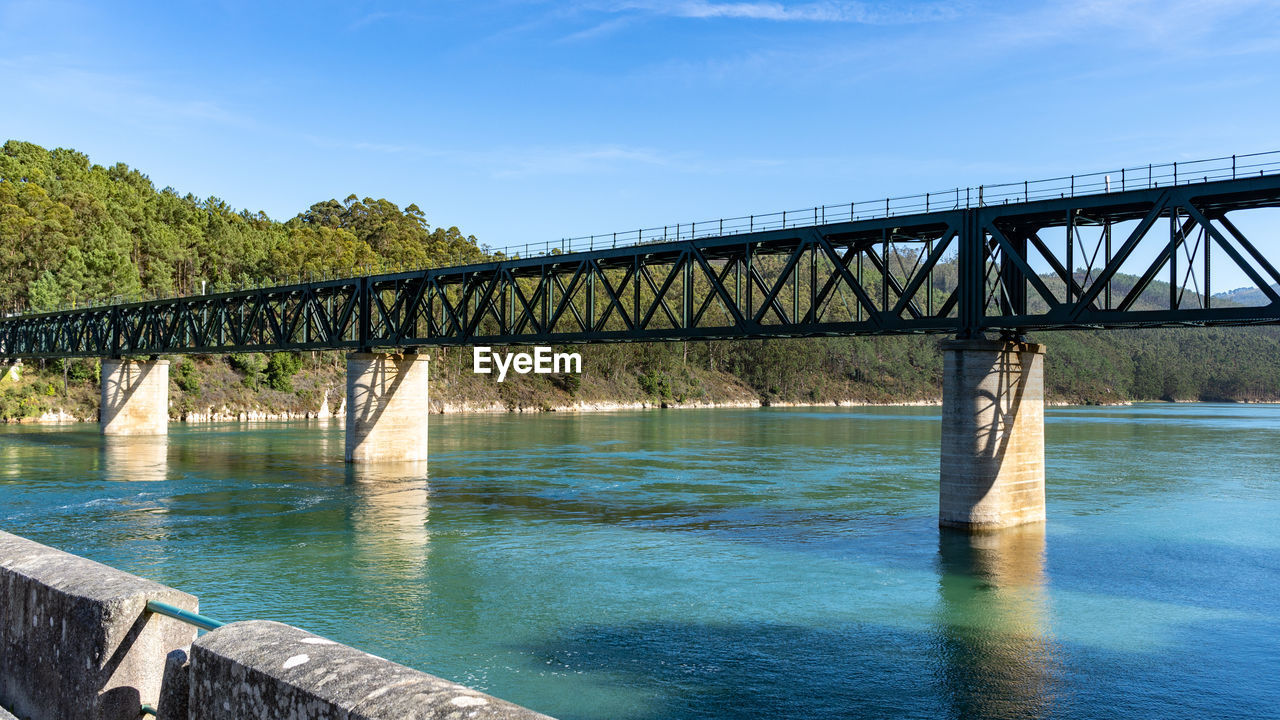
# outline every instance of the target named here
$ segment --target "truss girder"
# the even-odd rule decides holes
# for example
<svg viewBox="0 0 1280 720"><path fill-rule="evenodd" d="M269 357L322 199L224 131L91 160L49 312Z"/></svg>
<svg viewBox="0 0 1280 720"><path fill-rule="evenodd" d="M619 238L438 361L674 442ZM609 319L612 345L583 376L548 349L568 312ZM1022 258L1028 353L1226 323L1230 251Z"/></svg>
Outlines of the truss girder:
<svg viewBox="0 0 1280 720"><path fill-rule="evenodd" d="M1280 207L1280 176L1264 177L929 213L486 263L0 319L0 358L138 355L473 345L531 344L926 333L972 334L1059 328L1255 324L1280 322L1280 273L1271 259L1227 215L1233 211ZM1244 308L1211 301L1211 262L1233 264L1261 288L1268 304Z"/></svg>

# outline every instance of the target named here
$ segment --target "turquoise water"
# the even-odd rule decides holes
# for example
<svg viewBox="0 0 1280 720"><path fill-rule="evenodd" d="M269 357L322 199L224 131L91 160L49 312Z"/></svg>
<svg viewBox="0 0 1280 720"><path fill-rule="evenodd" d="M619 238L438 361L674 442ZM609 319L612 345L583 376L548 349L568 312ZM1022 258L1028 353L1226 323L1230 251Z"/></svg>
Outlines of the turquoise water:
<svg viewBox="0 0 1280 720"><path fill-rule="evenodd" d="M93 427L0 427L0 528L199 594L203 612L221 620L260 618L284 621L562 718L949 718L1278 717L1280 694L1280 406L1141 405L1132 407L1049 409L1046 427L1049 518L1046 528L971 538L935 528L939 424L936 408L719 410L433 418L431 465L365 470L342 464L342 429L328 424L173 426L167 442L106 442Z"/></svg>

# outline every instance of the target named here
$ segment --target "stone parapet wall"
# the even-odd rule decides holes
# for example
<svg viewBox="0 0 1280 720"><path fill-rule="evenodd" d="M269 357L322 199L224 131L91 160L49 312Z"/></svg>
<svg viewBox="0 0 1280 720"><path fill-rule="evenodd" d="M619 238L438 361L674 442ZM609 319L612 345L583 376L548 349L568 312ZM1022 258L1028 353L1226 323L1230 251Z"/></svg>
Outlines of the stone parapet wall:
<svg viewBox="0 0 1280 720"><path fill-rule="evenodd" d="M544 715L283 624L265 621L233 623L204 635L192 646L190 668L190 720L267 720L275 718L296 718L300 720L415 720L431 718L473 718L477 720L547 720Z"/></svg>
<svg viewBox="0 0 1280 720"><path fill-rule="evenodd" d="M147 601L159 601L196 613L199 604L193 595L0 531L0 720L40 720L137 720L143 703L158 709L159 720L412 720L430 718L473 718L479 720L545 720L547 716L278 622L255 621L226 624L197 639L194 626L147 610Z"/></svg>
<svg viewBox="0 0 1280 720"><path fill-rule="evenodd" d="M195 597L160 584L0 531L0 704L25 720L136 720L141 703L155 703L159 696L165 657L171 651L188 645L196 638L195 628L178 621L146 612L146 602L156 599L195 612L198 606Z"/></svg>

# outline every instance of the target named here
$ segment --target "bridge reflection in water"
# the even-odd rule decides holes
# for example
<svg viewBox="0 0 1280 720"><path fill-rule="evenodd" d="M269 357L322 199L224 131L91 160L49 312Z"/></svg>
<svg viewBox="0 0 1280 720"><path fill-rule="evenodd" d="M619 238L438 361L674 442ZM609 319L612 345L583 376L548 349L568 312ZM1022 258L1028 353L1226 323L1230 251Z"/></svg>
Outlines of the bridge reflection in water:
<svg viewBox="0 0 1280 720"><path fill-rule="evenodd" d="M939 536L940 650L945 662L940 679L945 695L949 695L955 718L1040 718L1052 712L1053 647L1047 626L1048 611L1044 572L1045 525L1036 523L996 532L973 534L942 529Z"/></svg>

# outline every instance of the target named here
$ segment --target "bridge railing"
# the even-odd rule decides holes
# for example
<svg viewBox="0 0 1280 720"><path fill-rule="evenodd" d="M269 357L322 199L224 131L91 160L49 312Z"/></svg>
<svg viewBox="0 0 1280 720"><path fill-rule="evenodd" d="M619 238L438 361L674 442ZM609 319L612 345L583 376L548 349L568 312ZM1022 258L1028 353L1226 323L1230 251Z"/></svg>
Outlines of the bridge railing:
<svg viewBox="0 0 1280 720"><path fill-rule="evenodd" d="M795 209L768 213L675 224L502 247L491 249L508 257L526 257L585 251L821 225L836 222L863 220L996 205L1234 179L1280 172L1280 151L1267 152L1140 166L1035 180L960 188L941 191Z"/></svg>

